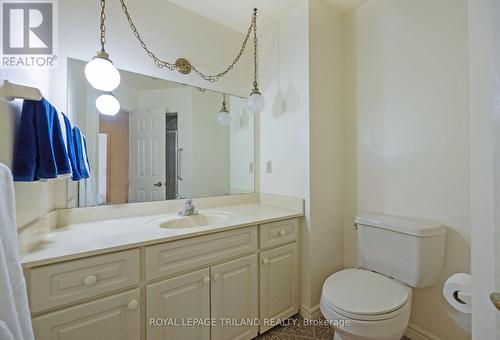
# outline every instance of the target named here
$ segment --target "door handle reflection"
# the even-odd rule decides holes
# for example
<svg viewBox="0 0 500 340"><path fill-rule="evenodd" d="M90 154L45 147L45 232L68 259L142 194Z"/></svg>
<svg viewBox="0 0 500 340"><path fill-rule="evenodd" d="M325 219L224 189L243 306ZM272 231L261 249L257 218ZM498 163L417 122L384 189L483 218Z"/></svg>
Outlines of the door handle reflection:
<svg viewBox="0 0 500 340"><path fill-rule="evenodd" d="M181 162L182 158L181 157L183 149L184 148L178 148L177 153L177 179L180 181L184 180L183 179L181 172L182 167L181 166Z"/></svg>

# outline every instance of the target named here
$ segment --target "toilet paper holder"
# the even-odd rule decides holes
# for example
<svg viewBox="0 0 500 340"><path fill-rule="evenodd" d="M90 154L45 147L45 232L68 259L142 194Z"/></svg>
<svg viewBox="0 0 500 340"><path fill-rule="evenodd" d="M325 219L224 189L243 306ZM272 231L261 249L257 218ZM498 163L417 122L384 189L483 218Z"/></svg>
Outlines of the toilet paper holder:
<svg viewBox="0 0 500 340"><path fill-rule="evenodd" d="M464 273L457 273L450 276L446 281L443 286L443 295L449 304L454 308L459 311L463 313L470 314L472 311L472 288L471 275Z"/></svg>
<svg viewBox="0 0 500 340"><path fill-rule="evenodd" d="M472 302L472 295L469 293L464 292L460 291L456 291L453 295L457 301L463 304L469 304L469 306Z"/></svg>

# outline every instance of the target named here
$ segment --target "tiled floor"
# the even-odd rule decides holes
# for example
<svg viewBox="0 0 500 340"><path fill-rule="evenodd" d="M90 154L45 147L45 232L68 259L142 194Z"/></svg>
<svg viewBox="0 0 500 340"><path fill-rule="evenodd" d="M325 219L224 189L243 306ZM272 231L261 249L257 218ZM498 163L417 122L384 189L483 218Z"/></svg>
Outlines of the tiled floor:
<svg viewBox="0 0 500 340"><path fill-rule="evenodd" d="M301 316L297 314L284 323L273 328L267 332L254 339L255 340L333 340L333 330L330 326L323 323L313 324L315 325L305 323ZM404 337L400 340L411 340L410 338Z"/></svg>

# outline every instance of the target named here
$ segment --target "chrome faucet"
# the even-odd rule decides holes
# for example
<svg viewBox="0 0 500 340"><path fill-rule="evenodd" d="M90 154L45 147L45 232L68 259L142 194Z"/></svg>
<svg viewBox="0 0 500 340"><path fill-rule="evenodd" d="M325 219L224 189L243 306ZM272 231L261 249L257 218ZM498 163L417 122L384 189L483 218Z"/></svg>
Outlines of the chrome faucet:
<svg viewBox="0 0 500 340"><path fill-rule="evenodd" d="M186 216L197 215L198 213L193 203L192 199L188 199L187 201L186 199L185 208L177 213L180 216Z"/></svg>

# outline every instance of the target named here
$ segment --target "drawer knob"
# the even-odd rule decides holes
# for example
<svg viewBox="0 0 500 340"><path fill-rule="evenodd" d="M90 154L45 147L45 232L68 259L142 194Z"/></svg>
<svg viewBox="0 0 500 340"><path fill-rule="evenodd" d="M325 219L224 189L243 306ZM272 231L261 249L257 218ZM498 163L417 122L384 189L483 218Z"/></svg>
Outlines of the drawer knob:
<svg viewBox="0 0 500 340"><path fill-rule="evenodd" d="M95 284L97 281L97 277L95 275L91 275L87 277L86 277L84 281L84 283L86 286L90 286Z"/></svg>
<svg viewBox="0 0 500 340"><path fill-rule="evenodd" d="M208 284L210 282L210 278L209 276L205 276L202 281L204 285L205 284Z"/></svg>
<svg viewBox="0 0 500 340"><path fill-rule="evenodd" d="M285 230L281 230L279 233L281 237L282 236L286 235L286 231Z"/></svg>
<svg viewBox="0 0 500 340"><path fill-rule="evenodd" d="M216 273L218 274L216 274L213 276L213 280L216 281L220 278L220 274Z"/></svg>
<svg viewBox="0 0 500 340"><path fill-rule="evenodd" d="M129 302L128 307L129 310L133 310L137 308L139 303L138 302L137 300L133 300Z"/></svg>
<svg viewBox="0 0 500 340"><path fill-rule="evenodd" d="M268 258L264 258L262 261L263 264L266 265L269 263L269 259Z"/></svg>

